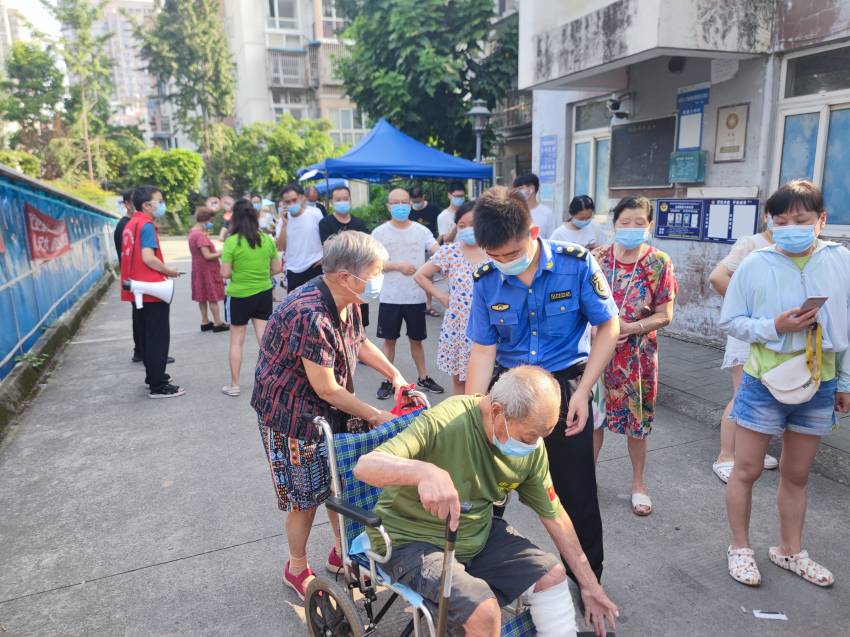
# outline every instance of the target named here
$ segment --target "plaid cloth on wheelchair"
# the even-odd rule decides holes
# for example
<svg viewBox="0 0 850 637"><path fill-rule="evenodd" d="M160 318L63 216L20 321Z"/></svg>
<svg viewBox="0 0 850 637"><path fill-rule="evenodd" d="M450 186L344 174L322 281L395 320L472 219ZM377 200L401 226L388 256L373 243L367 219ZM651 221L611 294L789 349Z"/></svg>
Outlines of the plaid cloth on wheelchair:
<svg viewBox="0 0 850 637"><path fill-rule="evenodd" d="M353 470L359 458L373 450L405 429L418 416L419 410L396 418L366 433L358 434L342 434L334 435L333 442L336 455L336 461L341 487L340 499L367 510L372 510L377 502L381 489L361 482L354 477ZM502 626L501 637L533 637L536 632L529 610L512 617ZM344 531L349 547L355 538L365 530L361 524L349 518L344 518Z"/></svg>

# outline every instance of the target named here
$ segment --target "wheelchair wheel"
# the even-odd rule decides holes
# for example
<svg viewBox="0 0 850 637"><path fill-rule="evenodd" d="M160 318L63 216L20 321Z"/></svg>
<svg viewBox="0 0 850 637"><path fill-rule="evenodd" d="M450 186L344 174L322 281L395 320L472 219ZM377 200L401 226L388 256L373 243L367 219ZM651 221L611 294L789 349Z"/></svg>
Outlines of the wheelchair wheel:
<svg viewBox="0 0 850 637"><path fill-rule="evenodd" d="M321 578L314 578L309 584L306 590L305 603L305 611L308 630L311 637L360 637L364 634L363 625L360 619L356 605L346 588L332 581Z"/></svg>

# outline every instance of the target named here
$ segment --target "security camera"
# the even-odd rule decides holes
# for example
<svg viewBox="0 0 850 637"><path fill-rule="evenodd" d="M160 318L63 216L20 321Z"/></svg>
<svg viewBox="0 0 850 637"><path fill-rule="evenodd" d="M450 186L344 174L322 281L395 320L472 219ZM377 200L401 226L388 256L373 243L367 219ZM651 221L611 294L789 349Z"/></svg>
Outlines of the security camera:
<svg viewBox="0 0 850 637"><path fill-rule="evenodd" d="M623 109L623 102L631 97L631 93L625 93L619 96L613 95L607 99L606 103L609 114L616 119L626 119L630 116L629 112Z"/></svg>

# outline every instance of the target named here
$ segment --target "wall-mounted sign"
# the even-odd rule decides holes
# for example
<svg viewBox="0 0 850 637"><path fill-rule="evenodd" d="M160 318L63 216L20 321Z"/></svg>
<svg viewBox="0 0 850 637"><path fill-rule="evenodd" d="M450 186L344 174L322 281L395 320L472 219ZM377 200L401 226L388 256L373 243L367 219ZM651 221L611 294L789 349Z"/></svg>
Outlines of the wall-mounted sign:
<svg viewBox="0 0 850 637"><path fill-rule="evenodd" d="M540 197L543 200L554 200L554 187L551 185L556 182L558 149L558 139L556 135L548 135L540 137L538 176L541 184Z"/></svg>
<svg viewBox="0 0 850 637"><path fill-rule="evenodd" d="M707 151L679 151L671 154L670 160L669 179L670 183L704 183L705 179L705 167L707 159Z"/></svg>
<svg viewBox="0 0 850 637"><path fill-rule="evenodd" d="M744 161L745 151L749 104L741 104L718 108L714 159L714 163L725 162Z"/></svg>
<svg viewBox="0 0 850 637"><path fill-rule="evenodd" d="M656 238L721 243L733 243L742 236L753 234L757 231L759 200L754 199L661 199L657 201L657 221L655 232Z"/></svg>
<svg viewBox="0 0 850 637"><path fill-rule="evenodd" d="M27 221L27 230L31 260L49 260L57 257L71 250L69 233L65 221L56 219L42 213L29 204L24 204L25 213Z"/></svg>
<svg viewBox="0 0 850 637"><path fill-rule="evenodd" d="M703 113L705 104L709 103L710 91L708 84L680 88L677 95L678 126L677 135L677 150L700 150L702 145Z"/></svg>

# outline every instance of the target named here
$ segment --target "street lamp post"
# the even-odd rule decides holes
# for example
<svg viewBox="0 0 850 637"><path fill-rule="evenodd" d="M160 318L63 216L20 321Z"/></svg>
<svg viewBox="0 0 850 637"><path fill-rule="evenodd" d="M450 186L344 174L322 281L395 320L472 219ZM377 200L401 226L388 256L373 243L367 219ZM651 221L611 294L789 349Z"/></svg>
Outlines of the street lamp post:
<svg viewBox="0 0 850 637"><path fill-rule="evenodd" d="M480 163L482 158L482 133L486 130L488 122L492 114L486 106L486 101L481 99L477 99L472 101L472 108L465 114L471 121L476 138L476 153L475 160ZM480 180L478 180L475 187L476 195L480 194Z"/></svg>

